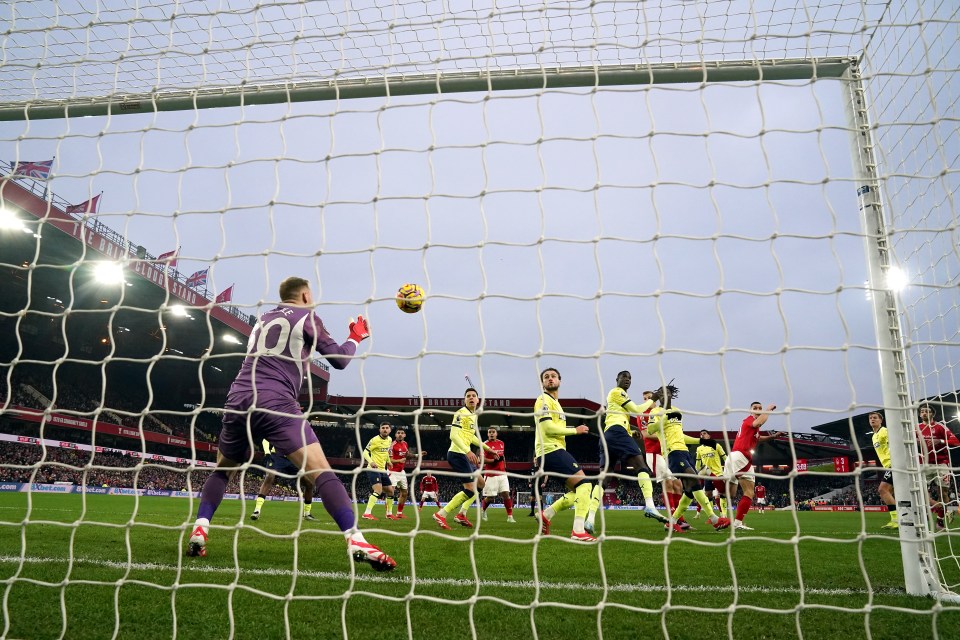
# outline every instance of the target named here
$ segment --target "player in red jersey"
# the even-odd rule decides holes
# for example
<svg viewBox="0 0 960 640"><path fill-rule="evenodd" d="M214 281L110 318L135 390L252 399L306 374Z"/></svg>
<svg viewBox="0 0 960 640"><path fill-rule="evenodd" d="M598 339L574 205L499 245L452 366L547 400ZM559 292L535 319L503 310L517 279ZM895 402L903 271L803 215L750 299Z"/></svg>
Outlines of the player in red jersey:
<svg viewBox="0 0 960 640"><path fill-rule="evenodd" d="M640 444L644 447L647 464L653 473L655 480L661 482L665 501L668 513L673 513L683 494L682 481L673 476L669 469L666 459L662 455L661 436L648 434L647 429L651 419L651 413L656 407L652 407L636 418L637 430L635 436ZM686 531L690 526L682 516L676 523ZM655 394L651 391L643 391L644 401L652 399Z"/></svg>
<svg viewBox="0 0 960 640"><path fill-rule="evenodd" d="M390 446L388 468L391 483L399 490L397 501L397 514L387 513L386 518L393 520L404 519L403 511L409 491L405 467L408 458L416 458L417 454L410 452L408 444L405 440L405 430L399 427L394 435L394 443ZM420 452L420 456L424 455L426 451Z"/></svg>
<svg viewBox="0 0 960 640"><path fill-rule="evenodd" d="M752 470L752 455L758 443L774 439L786 435L780 432L764 435L759 434L760 429L766 422L770 413L776 409L776 405L770 404L765 411L761 402L752 402L751 407L751 414L745 418L739 430L731 452L724 467L724 479L730 483L737 479L743 494L737 507L734 529L752 530L742 523L751 506L754 496L755 475ZM735 487L730 487L729 496L734 496L736 492Z"/></svg>
<svg viewBox="0 0 960 640"><path fill-rule="evenodd" d="M482 520L487 521L487 508L499 494L504 503L507 516L507 522L514 523L513 510L513 502L511 498L508 478L506 474L505 449L504 442L497 438L498 432L494 427L487 430L488 439L485 444L493 451L484 450L484 472L485 484L483 488L483 500L482 505L483 511Z"/></svg>
<svg viewBox="0 0 960 640"><path fill-rule="evenodd" d="M921 455L920 461L925 470L925 474L929 484L929 497L931 509L935 515L937 529L942 529L945 525L945 503L949 502L951 473L950 469L949 448L960 446L960 441L941 423L936 421L936 411L929 405L920 405L919 413L920 422L917 427L917 437Z"/></svg>
<svg viewBox="0 0 960 640"><path fill-rule="evenodd" d="M427 471L426 475L421 478L419 485L420 498L418 510L422 510L424 504L428 499L433 500L436 504L438 509L442 508L438 495L438 483L437 479L431 472Z"/></svg>
<svg viewBox="0 0 960 640"><path fill-rule="evenodd" d="M766 497L766 488L759 483L755 485L754 489L756 504L758 508L758 511L761 515L765 512L767 504Z"/></svg>

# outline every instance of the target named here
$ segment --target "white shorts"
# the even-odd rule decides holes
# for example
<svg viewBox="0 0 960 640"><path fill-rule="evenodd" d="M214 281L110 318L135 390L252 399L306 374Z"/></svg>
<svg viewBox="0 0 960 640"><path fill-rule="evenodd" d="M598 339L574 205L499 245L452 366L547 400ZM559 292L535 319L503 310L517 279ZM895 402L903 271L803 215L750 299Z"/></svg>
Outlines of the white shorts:
<svg viewBox="0 0 960 640"><path fill-rule="evenodd" d="M667 480L674 479L674 475L670 471L668 467L667 462L662 455L648 452L645 455L647 464L653 473L654 480L660 482Z"/></svg>
<svg viewBox="0 0 960 640"><path fill-rule="evenodd" d="M421 497L421 501L431 500L436 502L440 502L438 497L437 492L431 491L426 492L422 493Z"/></svg>
<svg viewBox="0 0 960 640"><path fill-rule="evenodd" d="M756 480L752 468L752 464L742 452L733 450L727 458L725 464L723 472L723 478L730 480L740 478L748 480L752 482ZM741 470L747 469L746 472Z"/></svg>
<svg viewBox="0 0 960 640"><path fill-rule="evenodd" d="M403 490L407 490L408 488L407 478L404 472L400 471L400 472L389 472L389 478L393 486Z"/></svg>
<svg viewBox="0 0 960 640"><path fill-rule="evenodd" d="M765 506L767 503L765 498L757 498L756 500L756 504L760 506Z"/></svg>
<svg viewBox="0 0 960 640"><path fill-rule="evenodd" d="M510 489L507 475L492 475L485 478L485 484L482 491L482 495L485 497L492 497L504 492L509 493Z"/></svg>

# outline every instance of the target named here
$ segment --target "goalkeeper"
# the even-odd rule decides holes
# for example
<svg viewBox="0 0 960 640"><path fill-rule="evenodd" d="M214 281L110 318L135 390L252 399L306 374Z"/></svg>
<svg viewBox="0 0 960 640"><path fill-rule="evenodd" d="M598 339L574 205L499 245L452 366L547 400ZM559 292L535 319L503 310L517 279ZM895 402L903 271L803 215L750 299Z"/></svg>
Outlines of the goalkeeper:
<svg viewBox="0 0 960 640"><path fill-rule="evenodd" d="M656 508L653 498L652 472L646 462L645 455L633 437L629 414L640 415L652 408L662 392L654 392L652 399L645 400L641 405L634 404L627 394L632 382L632 377L630 371L622 371L617 374L616 385L608 394L603 436L599 442L599 457L601 474L606 474L619 460L622 473L636 476L645 504L644 515L667 524L670 520L661 514ZM599 505L606 482L606 475L601 475L602 482L594 487L591 507L595 504ZM592 533L593 525L592 518L587 517L587 531Z"/></svg>

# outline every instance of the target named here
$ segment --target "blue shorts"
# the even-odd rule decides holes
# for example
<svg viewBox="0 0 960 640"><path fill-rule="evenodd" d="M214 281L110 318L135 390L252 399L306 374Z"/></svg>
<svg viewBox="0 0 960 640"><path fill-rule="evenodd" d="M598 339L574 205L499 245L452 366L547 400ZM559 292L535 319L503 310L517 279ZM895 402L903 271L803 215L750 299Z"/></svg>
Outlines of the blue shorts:
<svg viewBox="0 0 960 640"><path fill-rule="evenodd" d="M644 453L636 442L627 432L625 428L614 425L603 432L603 439L598 444L600 470L605 470L616 463L635 456L644 459ZM609 465L605 462L609 456Z"/></svg>
<svg viewBox="0 0 960 640"><path fill-rule="evenodd" d="M544 455L541 459L543 471L547 473L569 477L574 475L580 471L579 465L570 453L564 449L558 449Z"/></svg>
<svg viewBox="0 0 960 640"><path fill-rule="evenodd" d="M263 465L271 472L277 474L282 474L288 476L295 476L299 473L300 469L286 458L278 453L272 453L264 457Z"/></svg>
<svg viewBox="0 0 960 640"><path fill-rule="evenodd" d="M380 484L384 487L388 487L392 485L389 475L385 472L373 470L368 470L367 475L371 486L378 484Z"/></svg>
<svg viewBox="0 0 960 640"><path fill-rule="evenodd" d="M674 451L670 452L667 459L668 463L668 467L671 472L675 474L697 474L691 454L686 450Z"/></svg>
<svg viewBox="0 0 960 640"><path fill-rule="evenodd" d="M251 460L250 452L259 446L264 438L269 441L280 455L288 455L310 444L319 442L312 428L302 415L299 405L295 399L265 396L263 393L258 399L257 409L267 409L275 413L262 412L255 409L251 411L252 399L245 394L235 394L228 397L222 421L222 425L217 448L227 459L239 462Z"/></svg>
<svg viewBox="0 0 960 640"><path fill-rule="evenodd" d="M447 461L453 470L459 474L466 475L474 475L477 469L469 460L466 454L452 451L447 451Z"/></svg>

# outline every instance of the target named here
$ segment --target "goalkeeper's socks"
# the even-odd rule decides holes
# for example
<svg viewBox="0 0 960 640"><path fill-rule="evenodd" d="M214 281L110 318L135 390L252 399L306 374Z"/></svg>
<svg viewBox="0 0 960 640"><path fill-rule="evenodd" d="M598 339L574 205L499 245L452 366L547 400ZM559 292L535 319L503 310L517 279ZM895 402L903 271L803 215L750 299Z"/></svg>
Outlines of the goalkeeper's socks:
<svg viewBox="0 0 960 640"><path fill-rule="evenodd" d="M334 472L328 470L319 474L315 483L315 496L318 497L324 508L335 521L341 531L347 531L356 528L356 518L354 512L354 505L343 484Z"/></svg>
<svg viewBox="0 0 960 640"><path fill-rule="evenodd" d="M226 472L217 470L210 474L205 482L201 491L198 513L198 518L203 518L211 520L215 512L221 503L225 493L229 478Z"/></svg>

